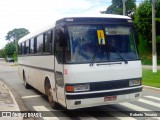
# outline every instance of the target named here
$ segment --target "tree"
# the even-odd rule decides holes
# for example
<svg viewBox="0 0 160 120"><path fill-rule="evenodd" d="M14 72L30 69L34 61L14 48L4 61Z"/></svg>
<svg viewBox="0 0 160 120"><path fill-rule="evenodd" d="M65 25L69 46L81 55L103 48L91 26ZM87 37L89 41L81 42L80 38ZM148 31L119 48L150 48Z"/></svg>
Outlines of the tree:
<svg viewBox="0 0 160 120"><path fill-rule="evenodd" d="M29 32L27 29L23 28L17 28L19 29L16 28L8 32L6 36L6 40L13 41L15 42L13 43L18 43L18 40L24 36L30 33Z"/></svg>
<svg viewBox="0 0 160 120"><path fill-rule="evenodd" d="M5 55L9 57L13 57L13 55L16 50L16 45L12 42L9 43L5 46L4 51Z"/></svg>
<svg viewBox="0 0 160 120"><path fill-rule="evenodd" d="M143 37L143 42L145 43L145 47L150 48L151 48L151 43L150 45L152 38L152 11L151 4L150 0L146 0L140 4L137 9L135 13L135 19L134 21L137 27L139 32ZM160 30L159 32L160 26L160 1L158 0L156 0L156 8L155 6L156 12L156 27L157 35L156 39L157 37L157 42L160 42Z"/></svg>
<svg viewBox="0 0 160 120"><path fill-rule="evenodd" d="M4 58L5 57L4 50L2 48L0 51L0 58Z"/></svg>
<svg viewBox="0 0 160 120"><path fill-rule="evenodd" d="M6 45L4 50L5 52L5 56L13 57L15 61L17 61L18 47L18 40L25 36L25 35L29 34L29 31L27 29L23 28L20 28L16 29L16 28L8 32L6 36L6 40L11 41L11 42Z"/></svg>
<svg viewBox="0 0 160 120"><path fill-rule="evenodd" d="M105 13L110 14L117 14L122 15L123 13L123 4L122 0L112 0L112 5L108 7L106 11L105 12ZM133 12L134 12L134 11L136 7L135 0L126 0L126 4L125 2L126 8L126 13L127 15Z"/></svg>

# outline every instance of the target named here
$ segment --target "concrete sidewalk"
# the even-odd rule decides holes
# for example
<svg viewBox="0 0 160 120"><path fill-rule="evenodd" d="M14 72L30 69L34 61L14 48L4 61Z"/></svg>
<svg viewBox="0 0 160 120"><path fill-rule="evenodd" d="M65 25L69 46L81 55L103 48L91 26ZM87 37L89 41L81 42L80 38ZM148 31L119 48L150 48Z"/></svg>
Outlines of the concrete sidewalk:
<svg viewBox="0 0 160 120"><path fill-rule="evenodd" d="M19 107L13 95L9 89L7 88L5 84L0 81L0 120L23 120L23 118L21 117L11 117L11 113L10 112L20 111Z"/></svg>
<svg viewBox="0 0 160 120"><path fill-rule="evenodd" d="M142 68L148 70L152 70L152 65L142 65ZM157 66L157 70L160 70L160 66Z"/></svg>

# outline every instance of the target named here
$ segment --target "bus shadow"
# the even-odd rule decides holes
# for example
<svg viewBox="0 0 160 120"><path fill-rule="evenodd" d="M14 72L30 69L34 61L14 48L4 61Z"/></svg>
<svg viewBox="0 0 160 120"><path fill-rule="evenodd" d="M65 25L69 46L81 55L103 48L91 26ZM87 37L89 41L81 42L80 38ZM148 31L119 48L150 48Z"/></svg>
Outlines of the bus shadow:
<svg viewBox="0 0 160 120"><path fill-rule="evenodd" d="M63 117L67 117L75 119L79 119L85 117L83 118L92 117L99 118L114 117L110 114L106 112L108 111L104 111L100 110L100 107L89 107L91 108L86 108L74 110L69 110L65 109L57 111L52 111L52 112L55 116L59 118Z"/></svg>
<svg viewBox="0 0 160 120"><path fill-rule="evenodd" d="M47 112L48 116L47 114L47 117L57 117L61 119L64 119L62 118L67 117L75 119L79 119L79 117L101 117L99 118L108 117L114 117L110 114L106 112L110 112L108 111L101 110L101 107L105 107L103 106L94 107L84 108L72 110L68 110L62 106L58 104L56 108L56 109L51 108L48 102L48 100L47 96L42 93L34 88L33 87L29 88L36 94L42 96L40 97L44 99L43 100L47 102L48 104L45 103L44 107L45 106L50 110L48 111L46 111L45 110L45 114L46 116L46 112ZM43 113L44 111L42 112L43 111L39 111L37 112L41 112ZM42 103L41 105L43 106Z"/></svg>

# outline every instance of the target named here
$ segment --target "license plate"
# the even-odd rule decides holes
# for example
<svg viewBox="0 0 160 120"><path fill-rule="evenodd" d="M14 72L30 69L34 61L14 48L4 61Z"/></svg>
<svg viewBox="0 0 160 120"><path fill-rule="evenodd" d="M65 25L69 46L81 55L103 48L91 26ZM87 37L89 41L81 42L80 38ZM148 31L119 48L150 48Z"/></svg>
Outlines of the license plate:
<svg viewBox="0 0 160 120"><path fill-rule="evenodd" d="M104 101L112 101L117 100L117 96L106 96L105 98L104 96Z"/></svg>

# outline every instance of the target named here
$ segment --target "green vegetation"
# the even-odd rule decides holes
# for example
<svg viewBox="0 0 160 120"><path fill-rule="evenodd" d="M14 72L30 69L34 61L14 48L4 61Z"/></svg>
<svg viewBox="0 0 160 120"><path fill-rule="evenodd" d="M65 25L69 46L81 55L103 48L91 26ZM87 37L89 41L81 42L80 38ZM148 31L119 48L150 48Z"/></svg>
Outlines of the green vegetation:
<svg viewBox="0 0 160 120"><path fill-rule="evenodd" d="M152 65L152 55L148 53L149 54L146 54L140 55L141 60L143 65ZM157 65L160 65L160 56L156 56L158 57L157 60Z"/></svg>
<svg viewBox="0 0 160 120"><path fill-rule="evenodd" d="M4 58L5 56L4 50L2 48L0 51L0 58Z"/></svg>
<svg viewBox="0 0 160 120"><path fill-rule="evenodd" d="M151 2L148 0L144 0L137 8L135 12L134 18L134 22L137 27L139 35L139 44L138 48L140 57L142 61L142 64L149 65L153 64L152 63L152 15ZM156 14L156 30L157 48L157 55L158 65L160 65L160 33L159 28L160 30L160 6L160 2L159 0L155 0L156 2L156 8L155 6Z"/></svg>
<svg viewBox="0 0 160 120"><path fill-rule="evenodd" d="M139 34L139 41L138 50L141 61L142 59L142 64L145 65L152 65L152 52L151 48L149 49L146 48L145 43L143 40L143 38L141 34ZM157 64L160 65L160 53L158 53L160 50L157 49L158 56L157 57Z"/></svg>
<svg viewBox="0 0 160 120"><path fill-rule="evenodd" d="M11 57L15 60L13 61L17 61L18 47L18 40L29 33L30 32L26 29L24 28L20 28L18 29L14 29L8 32L6 36L6 40L10 41L9 42L4 48L5 49L0 50L0 57L4 58L9 57Z"/></svg>
<svg viewBox="0 0 160 120"><path fill-rule="evenodd" d="M102 12L102 13L113 14L117 14L122 15L123 13L123 5L122 0L112 0L112 4L107 8L107 10ZM134 13L135 8L136 10L136 5L135 0L127 0L126 3L126 12L125 10L126 14L126 15L131 14L133 11Z"/></svg>
<svg viewBox="0 0 160 120"><path fill-rule="evenodd" d="M12 42L11 42L7 44L4 49L4 54L5 52L6 57L13 57L14 52L16 49L16 45Z"/></svg>
<svg viewBox="0 0 160 120"><path fill-rule="evenodd" d="M156 87L160 88L160 71L156 72L158 73L153 73L152 70L143 70L143 75L141 76L143 76L142 80L142 84L144 85Z"/></svg>
<svg viewBox="0 0 160 120"><path fill-rule="evenodd" d="M19 38L20 39L24 36L28 34L29 32L27 29L23 28L17 28L19 29L16 28L8 32L6 36L6 40L11 41L15 42L13 43L18 43Z"/></svg>

